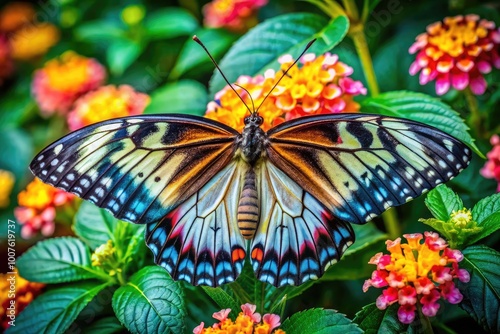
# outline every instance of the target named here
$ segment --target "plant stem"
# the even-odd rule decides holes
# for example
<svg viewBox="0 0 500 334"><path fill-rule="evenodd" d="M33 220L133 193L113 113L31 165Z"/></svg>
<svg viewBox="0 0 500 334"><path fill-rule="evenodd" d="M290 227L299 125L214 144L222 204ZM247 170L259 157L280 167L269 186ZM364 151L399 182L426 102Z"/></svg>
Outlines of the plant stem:
<svg viewBox="0 0 500 334"><path fill-rule="evenodd" d="M347 14L350 20L351 25L349 33L349 37L353 40L357 53L359 57L370 94L373 97L377 96L380 92L374 69L372 60L364 31L364 22L359 20L359 13L354 1L344 0L343 3ZM395 209L391 208L382 214L382 218L390 239L394 239L400 236L401 231Z"/></svg>
<svg viewBox="0 0 500 334"><path fill-rule="evenodd" d="M422 305L419 303L417 303L417 309L419 318L421 325L421 329L422 329L421 333L428 334L434 334L432 326L430 321L428 317L423 314L421 309Z"/></svg>
<svg viewBox="0 0 500 334"><path fill-rule="evenodd" d="M463 92L466 99L466 101L470 111L469 124L471 128L472 129L473 129L478 136L482 136L481 121L482 119L480 111L478 107L477 99L468 86Z"/></svg>

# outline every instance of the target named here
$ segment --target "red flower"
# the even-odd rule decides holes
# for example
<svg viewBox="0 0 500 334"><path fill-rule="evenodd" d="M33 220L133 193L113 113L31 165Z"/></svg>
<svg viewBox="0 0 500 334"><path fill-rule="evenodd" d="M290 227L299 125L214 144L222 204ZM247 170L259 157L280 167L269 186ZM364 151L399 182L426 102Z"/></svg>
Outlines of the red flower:
<svg viewBox="0 0 500 334"><path fill-rule="evenodd" d="M497 192L500 192L500 137L495 134L490 138L490 142L493 147L491 151L487 153L488 160L484 166L480 171L481 175L486 178L495 179L498 184L497 188Z"/></svg>
<svg viewBox="0 0 500 334"><path fill-rule="evenodd" d="M203 7L204 18L204 22L207 27L219 28L224 27L230 30L238 32L244 32L257 23L256 16L258 9L267 4L268 0L214 0Z"/></svg>

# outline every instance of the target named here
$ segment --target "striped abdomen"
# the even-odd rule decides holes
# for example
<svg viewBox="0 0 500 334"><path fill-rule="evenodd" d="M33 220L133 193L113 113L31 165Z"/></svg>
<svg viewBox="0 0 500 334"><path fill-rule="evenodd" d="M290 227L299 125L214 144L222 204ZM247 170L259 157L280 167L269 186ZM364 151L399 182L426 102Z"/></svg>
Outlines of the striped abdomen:
<svg viewBox="0 0 500 334"><path fill-rule="evenodd" d="M255 180L255 173L251 168L246 175L243 189L240 198L238 208L238 213L237 217L238 221L238 226L242 235L246 239L250 239L254 236L257 226L259 218L259 206L258 197Z"/></svg>

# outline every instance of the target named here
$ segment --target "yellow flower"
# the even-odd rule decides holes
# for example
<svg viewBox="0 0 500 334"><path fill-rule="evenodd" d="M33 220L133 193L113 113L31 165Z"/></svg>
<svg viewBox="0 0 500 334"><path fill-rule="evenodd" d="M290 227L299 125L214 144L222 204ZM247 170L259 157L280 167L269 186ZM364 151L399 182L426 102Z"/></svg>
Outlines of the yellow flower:
<svg viewBox="0 0 500 334"><path fill-rule="evenodd" d="M14 175L10 172L5 170L0 170L0 208L7 207L9 204L9 198L13 188L15 181Z"/></svg>
<svg viewBox="0 0 500 334"><path fill-rule="evenodd" d="M30 282L21 277L18 273L17 269L14 269L14 271L0 275L0 325L5 331L9 326L9 321L16 316L37 296L41 293L45 285L41 283ZM13 303L14 301L14 307L12 307Z"/></svg>
<svg viewBox="0 0 500 334"><path fill-rule="evenodd" d="M464 209L456 211L453 211L451 215L450 214L451 223L452 223L458 228L465 228L472 220L472 215L470 210L464 208Z"/></svg>
<svg viewBox="0 0 500 334"><path fill-rule="evenodd" d="M291 55L280 56L281 71L267 70L265 74L254 77L246 76L239 77L234 87L250 109L257 108L259 114L265 120L262 126L265 131L284 121L308 115L359 111L359 105L353 101L353 97L360 94L366 94L366 88L358 81L354 81L349 77L353 72L352 68L337 60L338 56L327 53L318 57L313 54L306 54L301 59L302 66L294 65L289 71L287 76L283 77L277 86L271 91L273 87L281 77L283 72L294 62ZM245 105L228 85L215 95L215 101L209 102L205 117L216 120L239 130L243 129L244 118L249 112ZM261 106L265 96L271 93Z"/></svg>
<svg viewBox="0 0 500 334"><path fill-rule="evenodd" d="M108 240L107 243L103 244L97 248L95 250L91 257L92 265L95 266L104 266L109 262L114 260L115 249L112 240Z"/></svg>
<svg viewBox="0 0 500 334"><path fill-rule="evenodd" d="M59 41L60 35L57 27L49 23L39 23L37 24L32 24L24 26L14 33L11 38L12 55L14 59L23 60L28 60L42 56L53 46Z"/></svg>
<svg viewBox="0 0 500 334"><path fill-rule="evenodd" d="M131 86L123 85L117 87L113 85L109 85L100 88L85 95L76 101L74 107L68 115L68 122L70 130L75 130L87 125L113 118L142 114L144 110L151 100L148 95L135 91Z"/></svg>
<svg viewBox="0 0 500 334"><path fill-rule="evenodd" d="M104 67L94 59L81 56L71 51L67 51L58 58L53 59L47 62L43 68L36 71L32 85L32 90L36 100L42 112L47 115L55 112L66 113L70 108L77 98L86 93L99 87L106 80L106 72Z"/></svg>

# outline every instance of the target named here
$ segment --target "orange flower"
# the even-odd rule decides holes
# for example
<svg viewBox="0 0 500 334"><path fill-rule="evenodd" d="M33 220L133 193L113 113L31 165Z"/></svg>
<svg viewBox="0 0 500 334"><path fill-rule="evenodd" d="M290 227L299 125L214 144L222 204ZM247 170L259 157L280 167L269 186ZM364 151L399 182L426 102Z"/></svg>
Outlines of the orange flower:
<svg viewBox="0 0 500 334"><path fill-rule="evenodd" d="M7 32L12 32L29 23L33 22L36 14L32 4L25 2L13 2L8 4L4 7L0 13L0 31Z"/></svg>
<svg viewBox="0 0 500 334"><path fill-rule="evenodd" d="M256 14L259 8L267 4L268 0L214 0L203 7L204 18L204 22L207 27L218 28L223 27L236 32L244 32L257 24Z"/></svg>
<svg viewBox="0 0 500 334"><path fill-rule="evenodd" d="M101 121L114 118L142 114L150 101L150 96L136 91L130 86L124 85L117 87L113 85L109 85L100 88L83 96L77 100L74 107L68 115L68 120L69 128L73 131L87 125Z"/></svg>
<svg viewBox="0 0 500 334"><path fill-rule="evenodd" d="M255 77L243 76L238 78L237 83L240 87L233 85L236 90L250 108L259 106L258 112L264 119L263 127L265 131L274 126L288 120L308 115L346 112L354 112L359 110L359 105L352 99L355 95L366 94L366 89L360 81L355 81L349 77L353 72L352 68L338 60L338 56L327 53L318 57L313 54L306 54L301 59L302 67L295 65L289 70L288 75L281 80L273 91L272 88L282 75L281 71L267 70L263 76L259 75ZM239 130L244 129L243 119L248 113L248 109L235 94L230 87L226 87L215 95L215 101L209 102L205 117L219 121ZM282 71L287 70L293 62L292 55L285 55L279 59ZM272 92L261 107L260 105L268 93ZM241 88L245 88L247 92Z"/></svg>
<svg viewBox="0 0 500 334"><path fill-rule="evenodd" d="M66 113L70 108L77 98L86 93L99 87L106 80L106 72L104 67L94 59L81 56L71 51L67 51L58 58L48 61L43 68L36 71L32 85L32 90L36 100L41 110L45 115L49 115L55 112Z"/></svg>
<svg viewBox="0 0 500 334"><path fill-rule="evenodd" d="M467 270L458 268L458 264L463 258L462 252L450 249L444 239L440 238L436 232L425 232L423 237L420 233L403 235L408 240L407 244L401 244L401 238L386 243L389 254L378 253L368 262L377 266L377 270L372 273L371 279L366 280L363 286L365 292L372 286L378 288L386 288L378 298L376 302L377 307L382 310L395 303L399 303L398 318L403 323L410 324L415 318L415 311L419 301L422 308L422 313L429 317L435 316L440 306L438 301L441 297L451 303L456 304L462 300L463 296L455 286L453 279L457 278L462 282L467 282L471 279Z"/></svg>
<svg viewBox="0 0 500 334"><path fill-rule="evenodd" d="M41 283L30 282L21 277L18 273L17 269L13 269L15 271L4 274L0 274L0 315L1 325L4 330L10 326L9 322L13 319L36 297L41 293L45 285Z"/></svg>
<svg viewBox="0 0 500 334"><path fill-rule="evenodd" d="M9 78L12 74L14 70L14 63L12 58L12 54L10 45L6 35L0 32L0 85L1 87L5 79Z"/></svg>
<svg viewBox="0 0 500 334"><path fill-rule="evenodd" d="M498 183L497 188L497 192L500 192L500 136L496 134L490 138L490 142L492 147L491 151L487 153L488 160L480 171L481 175L486 178L493 179Z"/></svg>
<svg viewBox="0 0 500 334"><path fill-rule="evenodd" d="M193 330L193 334L223 334L230 333L253 334L286 334L283 330L276 328L280 326L280 316L273 314L265 314L262 318L260 314L255 312L256 306L248 303L241 306L242 312L241 311L235 321L227 318L232 309L225 309L213 314L213 318L220 321L211 327L204 328L204 324L203 322Z"/></svg>
<svg viewBox="0 0 500 334"><path fill-rule="evenodd" d="M22 225L21 232L22 237L26 239L33 237L36 233L41 232L44 236L48 236L54 233L55 227L56 207L60 207L69 203L74 199L74 195L53 187L44 183L37 178L28 184L27 188L18 194L18 200L19 206L14 211L18 223Z"/></svg>
<svg viewBox="0 0 500 334"><path fill-rule="evenodd" d="M8 207L9 203L9 198L13 188L14 184L15 181L14 176L11 172L4 170L0 170L0 208Z"/></svg>
<svg viewBox="0 0 500 334"><path fill-rule="evenodd" d="M441 22L433 23L427 27L427 32L417 36L416 41L409 49L410 54L417 53L416 59L411 65L409 71L412 76L420 72L420 84L423 85L436 79L436 93L440 95L445 94L451 86L459 91L469 87L474 94L480 95L485 92L487 85L483 75L489 73L493 66L500 69L500 29L496 28L494 22L485 20L474 14L463 16L447 17Z"/></svg>
<svg viewBox="0 0 500 334"><path fill-rule="evenodd" d="M13 58L19 60L28 60L42 56L53 46L60 40L59 31L56 26L49 23L36 23L38 24L27 25L22 27L13 34L10 40Z"/></svg>

